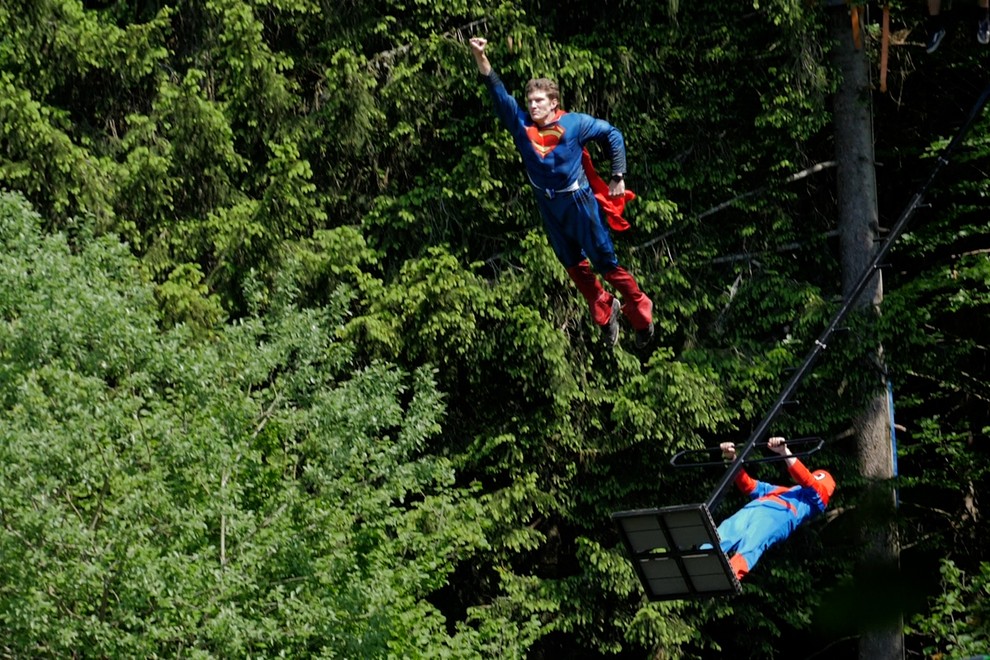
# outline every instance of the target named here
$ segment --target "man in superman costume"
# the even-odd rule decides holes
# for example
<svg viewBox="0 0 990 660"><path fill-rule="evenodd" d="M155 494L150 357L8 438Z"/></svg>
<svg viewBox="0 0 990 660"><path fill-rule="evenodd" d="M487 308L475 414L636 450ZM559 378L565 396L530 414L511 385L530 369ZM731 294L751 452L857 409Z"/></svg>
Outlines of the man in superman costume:
<svg viewBox="0 0 990 660"><path fill-rule="evenodd" d="M824 511L836 486L834 479L824 470L809 471L799 459L791 454L783 437L773 437L768 440L768 447L777 454L784 456L788 471L798 485L791 487L775 485L753 479L744 469L739 472L735 482L738 488L752 499L744 507L720 524L718 528L721 549L728 556L730 565L740 581L755 565L765 550L775 543L785 540L799 525ZM733 443L727 442L720 445L724 459L735 460L736 452Z"/></svg>
<svg viewBox="0 0 990 660"><path fill-rule="evenodd" d="M602 207L612 227L619 231L629 226L621 216L626 201L635 196L625 189L626 156L623 135L609 123L586 114L566 112L559 108L559 92L556 84L545 78L530 80L527 86L528 113L520 108L492 68L485 52L487 41L481 38L471 38L470 44L475 61L494 102L496 113L512 135L535 193L550 243L556 255L588 303L594 322L602 328L605 343L612 347L618 340L618 315L621 310L635 331L637 348L645 348L653 338L652 301L641 291L633 277L618 264L611 238L602 218ZM591 140L607 143L611 156L611 179L607 186L592 168L585 146ZM591 267L619 292L622 303L602 287Z"/></svg>

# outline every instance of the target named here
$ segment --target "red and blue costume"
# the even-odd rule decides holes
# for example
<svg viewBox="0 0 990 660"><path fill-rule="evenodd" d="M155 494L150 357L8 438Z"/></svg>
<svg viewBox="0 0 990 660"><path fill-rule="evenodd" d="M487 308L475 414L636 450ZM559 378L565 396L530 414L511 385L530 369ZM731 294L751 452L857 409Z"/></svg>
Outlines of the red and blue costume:
<svg viewBox="0 0 990 660"><path fill-rule="evenodd" d="M585 171L585 145L591 141L599 141L608 145L613 173L625 173L626 157L623 137L619 130L605 121L586 114L558 111L543 127L537 126L509 93L495 71L483 78L494 101L496 113L511 134L533 187L551 246L589 305L593 320L602 327L610 321L614 297L604 289L592 271L591 266L618 291L623 302L622 310L635 330L646 330L652 322L652 302L639 288L632 276L618 264L611 238L602 217L599 201L589 182L589 175L600 188L603 183L594 173ZM621 214L623 203L633 195L608 200L606 189L601 201L609 212L610 222L616 229L623 225Z"/></svg>
<svg viewBox="0 0 990 660"><path fill-rule="evenodd" d="M729 556L729 561L738 579L742 579L755 565L765 550L774 544L787 538L801 523L825 511L836 483L829 473L823 470L809 471L799 459L794 459L788 466L788 472L798 485L792 487L780 486L756 480L742 469L737 476L735 482L738 488L752 499L744 507L720 524L718 528L721 550Z"/></svg>

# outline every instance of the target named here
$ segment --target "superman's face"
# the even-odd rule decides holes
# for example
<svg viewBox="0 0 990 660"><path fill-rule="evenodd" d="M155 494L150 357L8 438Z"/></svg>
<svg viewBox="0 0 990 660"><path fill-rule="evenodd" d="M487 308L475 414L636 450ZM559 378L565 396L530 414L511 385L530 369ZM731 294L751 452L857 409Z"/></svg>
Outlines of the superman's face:
<svg viewBox="0 0 990 660"><path fill-rule="evenodd" d="M549 121L553 116L558 106L558 101L555 99L551 100L544 91L534 90L528 96L528 106L530 117L536 125L541 127Z"/></svg>

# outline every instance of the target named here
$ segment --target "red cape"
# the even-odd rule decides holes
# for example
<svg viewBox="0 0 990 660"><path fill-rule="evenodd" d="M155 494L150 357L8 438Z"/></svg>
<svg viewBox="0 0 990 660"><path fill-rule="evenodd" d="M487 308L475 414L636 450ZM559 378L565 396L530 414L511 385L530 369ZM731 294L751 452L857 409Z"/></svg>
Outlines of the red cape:
<svg viewBox="0 0 990 660"><path fill-rule="evenodd" d="M582 158L582 163L587 177L594 194L606 216L609 225L614 231L621 232L630 229L630 224L622 216L626 202L633 200L636 196L632 191L626 190L623 196L610 197L608 184L599 176L594 167L588 150L584 148Z"/></svg>

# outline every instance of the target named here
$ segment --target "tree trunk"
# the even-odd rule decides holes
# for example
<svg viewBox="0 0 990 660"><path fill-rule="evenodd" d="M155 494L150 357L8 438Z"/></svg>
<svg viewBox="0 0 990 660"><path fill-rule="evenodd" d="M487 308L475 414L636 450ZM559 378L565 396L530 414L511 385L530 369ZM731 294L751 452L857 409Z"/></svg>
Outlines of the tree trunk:
<svg viewBox="0 0 990 660"><path fill-rule="evenodd" d="M855 41L849 11L844 7L832 11L832 32L835 62L841 72L840 86L835 96L834 119L836 141L837 185L843 292L847 297L876 253L878 230L878 218L870 98L869 63L865 48L866 32L859 28L860 44ZM854 424L857 433L859 466L866 483L862 510L876 513L865 518L860 532L863 550L857 575L896 575L899 559L899 546L893 518L895 496L890 481L893 477L893 458L887 394L884 379L878 375L877 391ZM864 660L901 660L904 656L902 619L898 610L879 607L891 613L876 625L867 625L861 633L858 656ZM882 297L881 274L878 270L855 305L865 313L879 314ZM884 590L875 584L859 584L865 598L880 597ZM882 346L876 348L877 363L882 364Z"/></svg>

